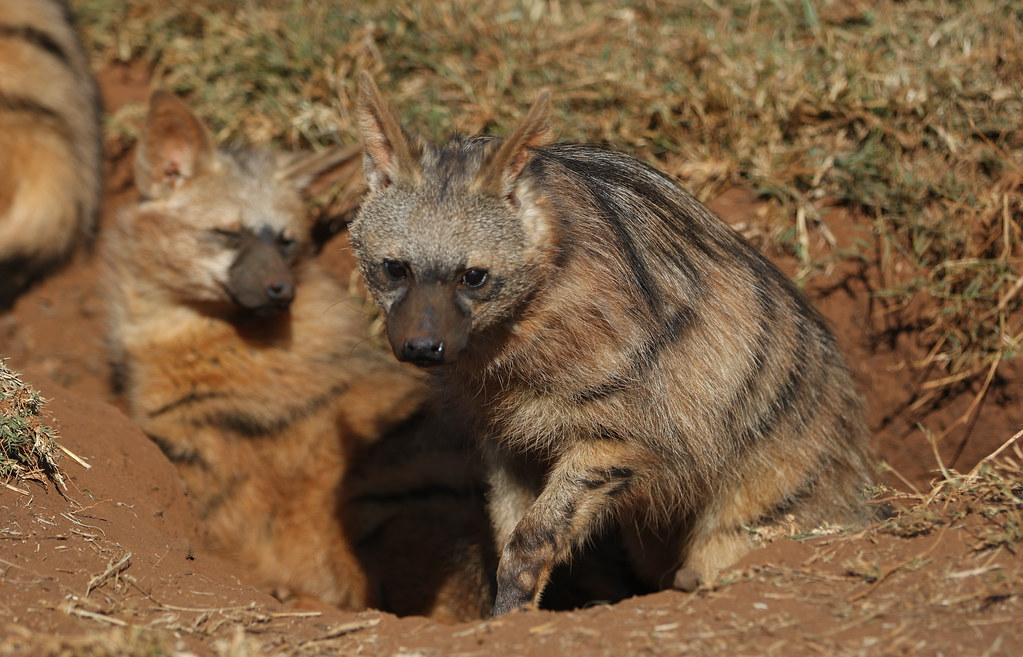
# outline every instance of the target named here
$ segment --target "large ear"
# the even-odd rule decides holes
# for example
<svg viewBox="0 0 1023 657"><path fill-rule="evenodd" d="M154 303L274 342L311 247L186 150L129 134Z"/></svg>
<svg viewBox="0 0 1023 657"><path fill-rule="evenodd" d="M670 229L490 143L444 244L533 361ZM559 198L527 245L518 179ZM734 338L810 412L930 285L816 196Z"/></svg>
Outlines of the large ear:
<svg viewBox="0 0 1023 657"><path fill-rule="evenodd" d="M277 151L275 180L307 197L320 197L326 199L326 194L329 190L331 194L325 206L318 212L308 214L314 249L318 252L327 241L348 224L352 211L357 208L366 188L362 175L362 147L358 143L345 147L327 149L319 152L303 151L291 153Z"/></svg>
<svg viewBox="0 0 1023 657"><path fill-rule="evenodd" d="M197 175L210 165L214 155L214 146L206 128L177 96L164 90L156 90L151 95L148 117L136 151L134 171L136 185L143 195L149 198L164 198L185 181Z"/></svg>
<svg viewBox="0 0 1023 657"><path fill-rule="evenodd" d="M528 148L540 146L548 142L549 136L550 94L545 90L535 100L526 117L512 134L503 140L497 150L482 166L475 182L476 188L505 197L512 196L516 181L531 157Z"/></svg>
<svg viewBox="0 0 1023 657"><path fill-rule="evenodd" d="M362 154L362 147L356 144L345 147L330 148L317 152L304 151L293 153L279 153L277 157L278 169L275 175L277 180L290 186L304 194L312 184L321 180L331 180L334 174L343 175L342 171Z"/></svg>
<svg viewBox="0 0 1023 657"><path fill-rule="evenodd" d="M383 99L378 88L368 72L363 71L360 77L358 115L365 153L364 158L365 175L371 190L386 187L397 178L404 177L415 179L421 177L421 168L413 156L409 138Z"/></svg>

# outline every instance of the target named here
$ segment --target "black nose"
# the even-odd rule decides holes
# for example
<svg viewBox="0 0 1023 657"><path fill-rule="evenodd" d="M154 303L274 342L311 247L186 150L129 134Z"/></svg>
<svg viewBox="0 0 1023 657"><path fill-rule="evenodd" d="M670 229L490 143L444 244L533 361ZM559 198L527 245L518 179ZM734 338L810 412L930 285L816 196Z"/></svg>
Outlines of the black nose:
<svg viewBox="0 0 1023 657"><path fill-rule="evenodd" d="M422 366L427 366L439 364L443 362L444 354L444 344L442 340L426 337L420 337L407 339L403 342L401 359Z"/></svg>
<svg viewBox="0 0 1023 657"><path fill-rule="evenodd" d="M286 280L270 281L265 288L268 299L273 302L282 303L280 302L290 303L294 297L294 288L291 282Z"/></svg>

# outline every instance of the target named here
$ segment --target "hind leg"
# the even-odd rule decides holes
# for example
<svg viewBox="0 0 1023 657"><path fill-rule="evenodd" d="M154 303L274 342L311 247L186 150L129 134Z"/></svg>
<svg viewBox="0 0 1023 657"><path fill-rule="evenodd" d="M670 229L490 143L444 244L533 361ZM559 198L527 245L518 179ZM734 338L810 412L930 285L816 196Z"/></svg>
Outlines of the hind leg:
<svg viewBox="0 0 1023 657"><path fill-rule="evenodd" d="M703 585L712 583L721 570L735 563L753 548L754 544L749 532L741 527L713 527L694 536L683 564L675 573L672 584L673 588L689 592Z"/></svg>

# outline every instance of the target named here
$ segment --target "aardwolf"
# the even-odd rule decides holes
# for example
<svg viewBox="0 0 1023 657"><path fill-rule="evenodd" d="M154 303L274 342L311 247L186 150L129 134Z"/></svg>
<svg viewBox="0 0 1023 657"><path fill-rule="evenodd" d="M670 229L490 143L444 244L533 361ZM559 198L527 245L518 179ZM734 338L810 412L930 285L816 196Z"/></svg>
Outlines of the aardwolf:
<svg viewBox="0 0 1023 657"><path fill-rule="evenodd" d="M466 431L429 410L428 390L415 369L400 365L372 343L363 309L311 258L310 229L301 194L319 175L359 155L359 148L328 150L318 154L288 154L267 150L231 152L214 148L205 127L176 96L157 90L136 153L135 180L143 199L120 216L105 250L111 267L111 345L134 420L177 465L214 549L272 588L355 610L371 606L402 614L428 614L440 620L468 620L489 614L492 603L490 532L482 499L483 473L463 449Z"/></svg>
<svg viewBox="0 0 1023 657"><path fill-rule="evenodd" d="M590 145L548 144L549 95L541 94L522 123L507 138L457 137L439 147L404 131L367 74L361 80L359 113L369 191L350 231L361 271L386 317L388 338L396 358L434 369L446 390L477 423L488 465L491 515L500 556L495 614L537 603L553 566L569 560L574 550L608 527L621 532L633 567L648 586L690 588L708 580L751 548L750 528L785 520L810 528L824 522L857 523L868 517L860 489L872 477L861 403L833 337L818 314L788 278L717 217L666 175L631 157Z"/></svg>

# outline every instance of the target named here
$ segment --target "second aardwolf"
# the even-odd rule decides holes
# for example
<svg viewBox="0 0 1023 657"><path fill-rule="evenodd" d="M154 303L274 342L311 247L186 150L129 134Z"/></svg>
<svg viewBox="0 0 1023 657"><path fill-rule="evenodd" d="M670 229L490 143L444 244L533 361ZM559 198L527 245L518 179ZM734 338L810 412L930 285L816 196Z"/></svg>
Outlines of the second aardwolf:
<svg viewBox="0 0 1023 657"><path fill-rule="evenodd" d="M550 99L543 93L508 138L458 137L439 147L404 131L368 75L362 76L359 114L370 190L350 232L362 272L386 316L388 338L398 359L437 368L442 384L478 422L488 462L492 519L500 555L495 614L537 603L553 568L609 524L624 537L633 567L648 586L687 588L734 561L751 547L749 528L791 519L807 528L823 522L856 523L868 517L860 487L872 478L861 402L826 323L785 275L668 176L633 158L589 145L547 144Z"/></svg>
<svg viewBox="0 0 1023 657"><path fill-rule="evenodd" d="M468 620L488 614L492 605L490 535L480 489L482 477L463 444L466 431L430 412L428 393L420 378L372 345L365 316L348 292L317 266L310 249L310 223L300 194L320 173L358 155L358 148L303 155L261 150L231 152L215 148L205 127L176 96L157 90L136 153L135 179L143 198L120 216L105 247L111 270L111 346L134 420L176 464L208 535L210 546L268 587L355 610L371 606L402 614L424 614L445 621Z"/></svg>

